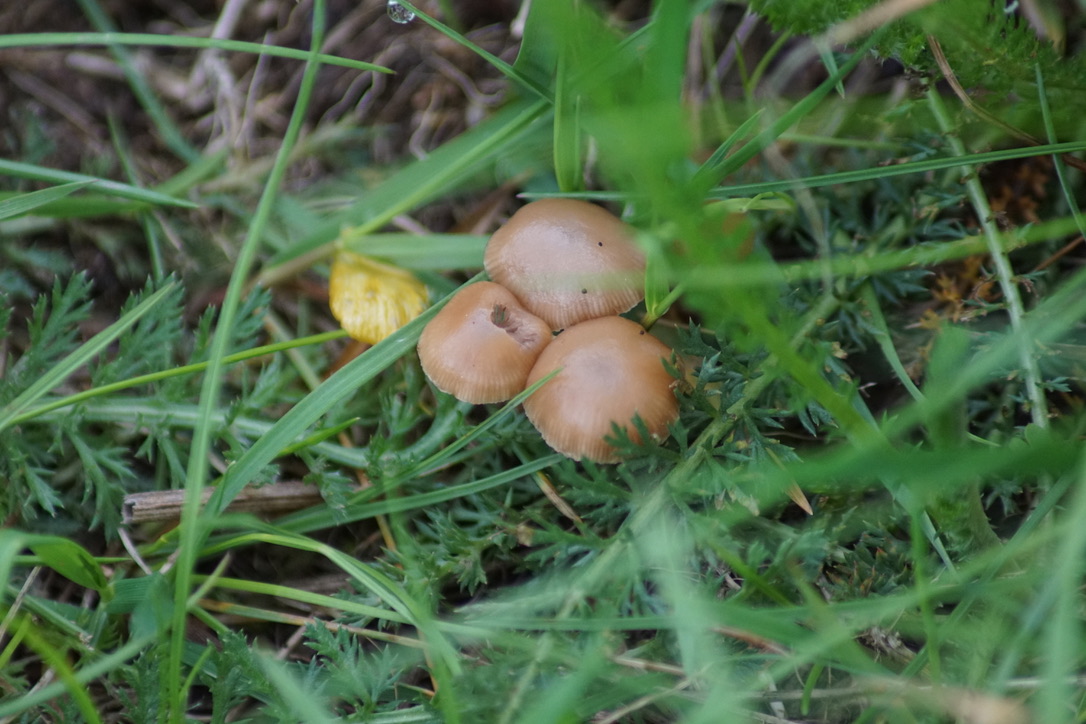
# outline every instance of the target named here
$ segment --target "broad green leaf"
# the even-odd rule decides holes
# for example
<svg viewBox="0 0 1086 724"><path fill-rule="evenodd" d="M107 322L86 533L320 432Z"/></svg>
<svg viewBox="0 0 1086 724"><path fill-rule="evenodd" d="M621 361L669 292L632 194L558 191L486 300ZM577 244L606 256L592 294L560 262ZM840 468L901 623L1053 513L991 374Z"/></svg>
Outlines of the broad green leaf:
<svg viewBox="0 0 1086 724"><path fill-rule="evenodd" d="M102 593L107 585L107 579L99 564L87 550L75 542L68 539L55 536L31 536L26 539L26 544L40 560L42 564L54 570L79 585Z"/></svg>
<svg viewBox="0 0 1086 724"><path fill-rule="evenodd" d="M521 44L513 66L521 75L530 79L536 87L545 87L550 83L555 70L557 56L555 46L549 41L549 33L544 26L546 19L542 3L531 3L524 21Z"/></svg>
<svg viewBox="0 0 1086 724"><path fill-rule="evenodd" d="M17 556L26 546L27 535L14 529L0 529L0 602L3 602L3 593L11 575L11 569Z"/></svg>
<svg viewBox="0 0 1086 724"><path fill-rule="evenodd" d="M174 592L168 579L160 574L155 573L151 575L118 581L113 586L114 596L107 607L108 612L115 615L130 614L129 626L133 635L138 637L155 635L162 632L169 623L174 604Z"/></svg>

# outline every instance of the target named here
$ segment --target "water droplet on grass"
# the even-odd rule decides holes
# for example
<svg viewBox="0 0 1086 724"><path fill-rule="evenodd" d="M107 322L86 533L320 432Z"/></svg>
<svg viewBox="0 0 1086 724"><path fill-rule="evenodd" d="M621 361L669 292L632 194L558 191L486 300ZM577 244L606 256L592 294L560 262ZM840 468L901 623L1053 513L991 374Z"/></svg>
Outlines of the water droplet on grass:
<svg viewBox="0 0 1086 724"><path fill-rule="evenodd" d="M407 8L394 0L388 0L387 5L387 13L390 19L399 24L405 24L410 22L415 19L416 15L413 11Z"/></svg>

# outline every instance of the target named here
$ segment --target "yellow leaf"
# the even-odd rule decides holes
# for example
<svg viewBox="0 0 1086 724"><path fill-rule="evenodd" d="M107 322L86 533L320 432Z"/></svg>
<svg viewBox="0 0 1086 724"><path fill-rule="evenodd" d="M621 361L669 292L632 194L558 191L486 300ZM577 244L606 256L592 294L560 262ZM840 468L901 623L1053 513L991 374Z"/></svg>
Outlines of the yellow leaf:
<svg viewBox="0 0 1086 724"><path fill-rule="evenodd" d="M355 339L371 344L377 343L419 315L427 306L427 294L425 286L410 272L352 252L340 251L334 260L331 269L329 292L331 311L346 332Z"/></svg>

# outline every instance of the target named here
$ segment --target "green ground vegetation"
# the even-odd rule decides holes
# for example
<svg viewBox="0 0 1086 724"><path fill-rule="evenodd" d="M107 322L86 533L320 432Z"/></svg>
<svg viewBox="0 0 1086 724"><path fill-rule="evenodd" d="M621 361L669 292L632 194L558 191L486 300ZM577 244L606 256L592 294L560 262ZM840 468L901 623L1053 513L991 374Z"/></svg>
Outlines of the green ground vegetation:
<svg viewBox="0 0 1086 724"><path fill-rule="evenodd" d="M418 154L384 158L378 129L335 117L320 97L331 68L338 79L383 78L392 51L360 60L329 49L346 11L332 0L291 3L300 43L265 46L209 38L211 10L202 35L117 24L106 5L80 0L81 31L2 34L0 53L71 52L107 60L145 133L111 115L109 144L80 147L68 169L44 162L64 139L11 103L0 171L0 721L263 722L1081 722L1086 715L1082 585L1086 555L1086 459L1083 455L1086 291L1083 157L1086 141L1082 13L1045 0L1013 6L952 0L885 17L902 3L660 1L626 17L612 4L537 0L521 18L520 45L488 48L454 3L399 3L418 15L402 30L380 11L358 16L456 56L504 94L486 112ZM628 454L619 466L573 462L548 450L517 405L469 406L435 390L422 373L413 349L423 326L452 291L479 273L487 226L454 223L483 209L496 218L513 210L522 198L564 195L605 203L636 227L649 261L645 302L629 314L672 345L681 415L663 445L615 441ZM193 73L196 61L258 54L293 80L274 89L283 109L256 155L219 143L164 95L148 56ZM433 293L432 309L377 345L351 356L320 295L337 244L418 272ZM262 515L230 506L250 490L290 481L314 484L320 501L286 514ZM125 520L127 495L178 490L172 522ZM260 95L215 101L253 111Z"/></svg>

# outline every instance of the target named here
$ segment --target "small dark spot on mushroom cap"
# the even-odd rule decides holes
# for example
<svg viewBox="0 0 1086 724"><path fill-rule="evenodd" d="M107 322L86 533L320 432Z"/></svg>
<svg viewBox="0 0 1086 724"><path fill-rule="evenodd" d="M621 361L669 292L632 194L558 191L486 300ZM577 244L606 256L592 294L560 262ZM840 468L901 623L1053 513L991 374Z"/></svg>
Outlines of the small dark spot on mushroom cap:
<svg viewBox="0 0 1086 724"><path fill-rule="evenodd" d="M492 280L508 288L525 308L557 329L590 319L599 314L619 314L627 311L643 298L644 255L637 244L634 230L601 206L573 199L539 199L521 207L488 241L484 255L484 267ZM575 286L574 279L585 280L585 289ZM589 252L594 239L598 254ZM543 280L560 280L552 285Z"/></svg>
<svg viewBox="0 0 1086 724"><path fill-rule="evenodd" d="M639 333L639 335L644 335L647 333L643 330L642 329Z"/></svg>
<svg viewBox="0 0 1086 724"><path fill-rule="evenodd" d="M508 289L491 282L478 282L458 291L421 332L417 347L423 370L435 387L464 401L478 404L504 402L524 389L526 377L542 349L551 341L550 326L542 320L526 312Z"/></svg>

